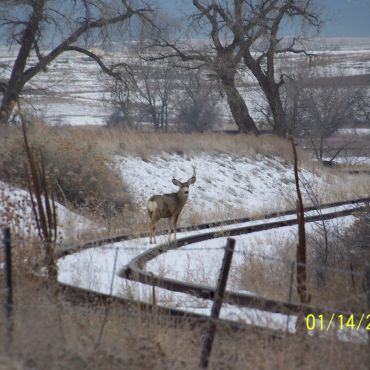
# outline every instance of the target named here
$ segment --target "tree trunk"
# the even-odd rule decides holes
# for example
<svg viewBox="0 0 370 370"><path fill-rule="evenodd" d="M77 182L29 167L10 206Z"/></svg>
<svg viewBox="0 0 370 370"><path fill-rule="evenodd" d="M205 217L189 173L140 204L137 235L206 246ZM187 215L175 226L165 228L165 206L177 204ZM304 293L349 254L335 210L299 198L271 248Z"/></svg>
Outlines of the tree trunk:
<svg viewBox="0 0 370 370"><path fill-rule="evenodd" d="M24 75L27 62L29 56L39 27L39 23L42 17L45 0L39 0L34 3L33 7L33 11L22 34L19 51L16 59L12 68L12 72L0 106L0 124L8 124L10 117L17 102L22 89L26 82Z"/></svg>
<svg viewBox="0 0 370 370"><path fill-rule="evenodd" d="M285 137L287 132L286 123L286 115L281 101L278 84L274 83L272 84L275 85L270 87L270 93L268 96L268 100L271 110L272 115L274 120L273 133L281 137Z"/></svg>
<svg viewBox="0 0 370 370"><path fill-rule="evenodd" d="M0 125L3 124L8 124L10 120L11 115L16 105L19 96L20 90L19 91L8 87L5 92L0 106Z"/></svg>
<svg viewBox="0 0 370 370"><path fill-rule="evenodd" d="M238 91L235 86L234 77L222 77L221 81L223 88L226 94L229 107L235 122L238 127L240 132L247 133L253 133L257 135L260 134L253 119L250 115L247 107L245 102L243 98Z"/></svg>
<svg viewBox="0 0 370 370"><path fill-rule="evenodd" d="M284 137L286 134L286 125L285 112L281 100L280 96L279 85L275 82L273 68L271 74L265 74L261 67L261 65L254 60L251 54L248 51L243 57L245 65L249 68L258 82L265 95L272 113L274 123L273 128L273 133L279 136Z"/></svg>

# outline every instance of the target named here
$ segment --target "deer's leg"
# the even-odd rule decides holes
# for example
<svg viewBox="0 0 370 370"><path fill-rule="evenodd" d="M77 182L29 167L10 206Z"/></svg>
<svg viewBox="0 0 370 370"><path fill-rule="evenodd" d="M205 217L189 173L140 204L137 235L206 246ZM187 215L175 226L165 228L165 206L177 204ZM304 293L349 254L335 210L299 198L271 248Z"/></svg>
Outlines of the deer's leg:
<svg viewBox="0 0 370 370"><path fill-rule="evenodd" d="M174 234L174 240L176 240L176 232L177 222L179 215L174 215L172 218L172 227Z"/></svg>
<svg viewBox="0 0 370 370"><path fill-rule="evenodd" d="M156 243L156 237L155 222L152 220L151 219L149 225L149 230L150 239L149 241L151 245L153 242Z"/></svg>
<svg viewBox="0 0 370 370"><path fill-rule="evenodd" d="M167 217L168 223L168 241L169 243L171 239L172 225L172 219L170 216L168 219Z"/></svg>
<svg viewBox="0 0 370 370"><path fill-rule="evenodd" d="M149 225L149 243L152 244L152 223L150 220Z"/></svg>

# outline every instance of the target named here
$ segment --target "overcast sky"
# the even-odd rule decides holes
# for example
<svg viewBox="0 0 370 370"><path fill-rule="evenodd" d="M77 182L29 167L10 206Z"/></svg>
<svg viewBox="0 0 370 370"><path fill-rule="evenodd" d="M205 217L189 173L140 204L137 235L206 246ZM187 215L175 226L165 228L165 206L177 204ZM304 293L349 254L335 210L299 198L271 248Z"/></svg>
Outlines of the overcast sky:
<svg viewBox="0 0 370 370"><path fill-rule="evenodd" d="M321 32L321 36L350 37L370 37L370 0L316 0L316 4L325 9L324 10L324 17L327 21ZM162 6L170 8L173 11L178 11L185 7L187 10L192 9L191 0L157 0Z"/></svg>
<svg viewBox="0 0 370 370"><path fill-rule="evenodd" d="M327 24L324 28L323 34L329 36L359 36L370 37L370 0L324 0L320 2L325 6L327 12L332 19Z"/></svg>

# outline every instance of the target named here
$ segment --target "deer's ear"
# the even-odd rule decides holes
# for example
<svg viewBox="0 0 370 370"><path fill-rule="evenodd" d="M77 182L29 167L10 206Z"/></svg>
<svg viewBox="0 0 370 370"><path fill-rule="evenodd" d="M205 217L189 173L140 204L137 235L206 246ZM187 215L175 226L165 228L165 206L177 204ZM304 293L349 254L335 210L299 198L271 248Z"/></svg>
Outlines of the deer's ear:
<svg viewBox="0 0 370 370"><path fill-rule="evenodd" d="M191 185L195 183L196 179L196 178L197 177L193 176L187 181L188 185Z"/></svg>
<svg viewBox="0 0 370 370"><path fill-rule="evenodd" d="M182 183L178 180L174 178L173 177L172 181L174 185L181 187Z"/></svg>

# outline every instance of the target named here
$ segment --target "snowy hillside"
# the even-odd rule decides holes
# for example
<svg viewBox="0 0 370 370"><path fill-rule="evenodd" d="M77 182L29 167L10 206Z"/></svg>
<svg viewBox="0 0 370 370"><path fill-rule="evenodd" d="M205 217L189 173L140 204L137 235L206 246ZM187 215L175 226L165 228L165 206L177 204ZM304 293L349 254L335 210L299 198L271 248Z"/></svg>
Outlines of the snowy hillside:
<svg viewBox="0 0 370 370"><path fill-rule="evenodd" d="M21 237L27 237L37 234L35 220L32 212L32 208L29 193L23 190L8 185L3 182L0 182L0 226L7 226L11 227L11 232ZM72 212L62 205L57 203L58 230L62 239L76 237L83 232L94 226L93 223L81 216L73 212Z"/></svg>
<svg viewBox="0 0 370 370"><path fill-rule="evenodd" d="M181 217L186 219L193 212L203 220L211 220L220 219L220 215L247 216L293 208L295 204L295 185L292 164L280 158L271 158L258 154L253 157L237 157L225 154L210 154L205 153L183 156L176 154L163 153L162 155L154 156L144 159L132 156L124 157L116 156L115 159L128 190L145 213L146 200L152 195L177 191L177 187L172 184L172 176L183 182L192 176L192 165L196 166L197 178L196 183L191 188L188 202ZM301 178L308 184L308 188L321 196L324 202L336 199L343 199L354 197L354 183L348 182L346 186L343 181L343 175L329 174L319 167L310 170L302 169ZM309 205L309 197L303 188L305 203Z"/></svg>

